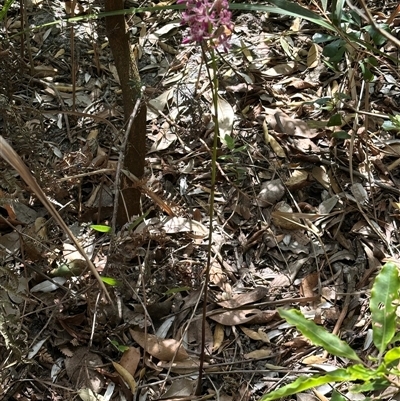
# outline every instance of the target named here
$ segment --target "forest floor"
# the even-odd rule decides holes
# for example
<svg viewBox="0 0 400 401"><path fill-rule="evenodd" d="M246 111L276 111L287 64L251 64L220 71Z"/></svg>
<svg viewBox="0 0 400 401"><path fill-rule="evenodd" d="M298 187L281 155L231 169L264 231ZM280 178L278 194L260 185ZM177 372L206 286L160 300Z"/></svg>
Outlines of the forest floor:
<svg viewBox="0 0 400 401"><path fill-rule="evenodd" d="M207 319L205 323L206 355L201 396L194 396L200 355L204 274L207 262L213 121L211 87L199 47L180 44L185 30L175 9L126 16L136 51L148 109L146 173L142 185L142 214L123 227L118 227L114 238L91 225L109 225L113 209L113 187L124 123L118 79L101 19L40 27L19 36L22 19L18 3L13 4L0 30L0 133L13 146L94 263L99 273L111 279L107 287L114 303L107 301L78 251L36 197L35 193L5 161L0 160L0 399L13 400L103 399L257 401L263 394L301 376L347 365L346 358L332 358L316 347L279 316L278 307L294 308L348 342L365 361L376 352L371 343L369 301L371 282L387 259L399 260L399 141L395 130L385 130L391 115L399 113L399 69L385 59L365 71L366 54L358 50L324 55L323 29L301 19L259 12L235 11L230 51L218 54L220 110L224 117L221 129L230 139L219 146ZM66 17L65 4L57 0L30 0L24 17L31 28ZM377 21L386 22L398 4L371 8ZM76 14L102 10L103 4L90 1L77 7ZM383 53L397 55L397 48L386 41L379 44ZM320 399L332 396L331 384L318 388ZM356 398L345 385L338 389L351 400ZM301 400L317 397L301 393ZM309 9L319 13L317 6L309 3Z"/></svg>

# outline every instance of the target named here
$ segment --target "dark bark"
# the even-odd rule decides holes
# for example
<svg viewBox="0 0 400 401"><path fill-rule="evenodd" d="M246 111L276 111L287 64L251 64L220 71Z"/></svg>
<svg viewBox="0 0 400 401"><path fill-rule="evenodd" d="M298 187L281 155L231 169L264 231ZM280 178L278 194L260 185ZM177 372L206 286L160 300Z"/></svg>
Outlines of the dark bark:
<svg viewBox="0 0 400 401"><path fill-rule="evenodd" d="M125 122L127 122L134 108L136 102L140 95L140 91L141 83L136 60L134 55L130 48L129 33L126 28L125 15L105 17L107 35L119 78L122 91L124 110L124 116ZM125 156L124 168L139 178L143 177L146 148L145 150L146 128L146 106L142 104L139 111L136 116L128 138L128 143ZM119 198L117 221L119 225L125 224L132 215L140 214L140 192L137 188L133 188L131 182L122 174L121 181L121 194ZM124 8L124 0L105 0L105 12L120 10Z"/></svg>

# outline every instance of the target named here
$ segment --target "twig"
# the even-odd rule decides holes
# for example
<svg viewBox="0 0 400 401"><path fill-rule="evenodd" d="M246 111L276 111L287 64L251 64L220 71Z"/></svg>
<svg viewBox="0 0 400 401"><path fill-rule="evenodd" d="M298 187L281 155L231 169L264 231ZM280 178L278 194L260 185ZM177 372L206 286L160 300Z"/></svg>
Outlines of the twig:
<svg viewBox="0 0 400 401"><path fill-rule="evenodd" d="M111 298L104 283L101 278L94 265L76 238L60 215L55 208L50 202L32 174L19 156L4 138L0 135L0 156L15 169L30 188L36 195L54 219L64 231L84 258L90 270L95 277L110 303L112 304Z"/></svg>
<svg viewBox="0 0 400 401"><path fill-rule="evenodd" d="M119 156L117 165L115 181L115 196L113 213L112 218L112 232L115 233L116 222L117 218L119 198L120 183L121 179L120 176L123 165L124 165L125 153L128 141L129 134L132 128L133 123L140 106L141 98L139 97L136 102L133 110L129 118L127 126L125 132L124 138L120 148Z"/></svg>

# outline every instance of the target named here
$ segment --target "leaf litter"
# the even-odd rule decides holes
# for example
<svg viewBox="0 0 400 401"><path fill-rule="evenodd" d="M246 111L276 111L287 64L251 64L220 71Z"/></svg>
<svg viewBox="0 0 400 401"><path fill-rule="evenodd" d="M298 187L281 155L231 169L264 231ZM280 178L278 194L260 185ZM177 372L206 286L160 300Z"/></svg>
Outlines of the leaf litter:
<svg viewBox="0 0 400 401"><path fill-rule="evenodd" d="M63 212L63 218L92 259L97 271L116 280L117 286L109 288L115 308L101 298L93 280L76 249L52 220L18 175L1 161L1 235L0 300L4 318L0 325L1 385L3 394L16 399L30 393L51 395L71 399L77 390L82 399L141 396L150 399L192 396L199 364L202 293L208 239L211 147L213 133L212 98L207 75L198 48L181 48L176 39L178 13L149 13L130 18L129 27L139 39L139 62L148 105L148 169L143 183L143 214L118 231L114 249L108 235L90 229L90 224L109 224L122 108L118 100L119 80L99 21L87 21L74 25L75 46L93 49L81 53L75 89L70 85L70 55L59 51L70 47L69 31L57 27L37 32L29 38L32 52L36 53L34 77L16 75L19 42L5 48L0 64L9 81L0 94L1 123L4 134L28 165L49 199ZM304 315L332 330L342 313L348 288L346 273L363 256L351 278L356 284L352 302L340 327L342 338L355 342L368 339L368 291L370 283L385 258L398 258L398 145L396 120L388 117L398 110L395 100L399 81L382 67L372 68L375 82L364 114L356 108L364 78L351 69L329 68L329 48L322 37L313 38L316 28L297 18L240 11L237 15L232 39L235 50L224 55L219 68L221 87L218 100L220 133L211 279L206 325L207 360L204 367L209 383L204 383L203 391L227 400L258 399L288 371L303 375L322 364L327 369L342 362L326 358L277 315L278 305L300 309ZM31 23L42 24L49 12L60 18L61 4L37 3ZM17 33L21 19L17 8L12 9L8 29ZM28 376L25 368L31 359L35 361ZM66 266L70 273L62 275L59 269ZM359 352L369 352L360 343Z"/></svg>

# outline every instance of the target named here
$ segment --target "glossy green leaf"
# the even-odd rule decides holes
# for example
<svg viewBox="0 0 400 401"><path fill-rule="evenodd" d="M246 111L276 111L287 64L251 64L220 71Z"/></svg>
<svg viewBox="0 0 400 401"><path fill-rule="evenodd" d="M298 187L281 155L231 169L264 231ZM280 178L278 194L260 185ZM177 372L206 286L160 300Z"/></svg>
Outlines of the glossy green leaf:
<svg viewBox="0 0 400 401"><path fill-rule="evenodd" d="M335 26L339 26L342 20L343 7L345 2L345 0L333 0L332 3L332 21Z"/></svg>
<svg viewBox="0 0 400 401"><path fill-rule="evenodd" d="M342 121L341 116L340 114L334 114L329 120L327 124L327 126L338 126L342 125Z"/></svg>
<svg viewBox="0 0 400 401"><path fill-rule="evenodd" d="M344 369L339 369L326 375L321 376L305 377L300 377L295 381L277 390L271 392L263 396L259 401L270 401L285 397L328 383L348 381L351 380L351 375Z"/></svg>
<svg viewBox="0 0 400 401"><path fill-rule="evenodd" d="M391 341L395 333L396 321L396 306L393 301L399 298L400 282L397 265L391 262L388 262L383 266L381 271L375 279L371 292L370 306L372 323L373 337L373 341L381 356L382 355Z"/></svg>
<svg viewBox="0 0 400 401"><path fill-rule="evenodd" d="M369 368L363 365L359 364L355 364L355 365L350 366L347 368L347 372L351 375L353 381L354 380L368 381L376 378L379 377L379 372L377 372L377 370Z"/></svg>
<svg viewBox="0 0 400 401"><path fill-rule="evenodd" d="M384 359L384 361L386 365L389 365L396 361L400 360L400 347L396 347L391 349L385 354Z"/></svg>
<svg viewBox="0 0 400 401"><path fill-rule="evenodd" d="M348 401L348 398L345 397L336 390L334 389L330 398L330 401Z"/></svg>
<svg viewBox="0 0 400 401"><path fill-rule="evenodd" d="M323 328L308 320L297 310L286 310L278 307L279 314L289 323L293 325L307 338L315 345L322 347L331 354L334 355L343 357L357 361L360 361L360 359L352 348L338 337L330 333Z"/></svg>
<svg viewBox="0 0 400 401"><path fill-rule="evenodd" d="M119 351L123 353L124 352L128 350L129 350L129 346L122 345L117 342L119 341L114 340L110 340L111 344Z"/></svg>
<svg viewBox="0 0 400 401"><path fill-rule="evenodd" d="M111 277L101 276L101 280L106 284L110 285L111 286L119 286L120 284L120 282L116 279Z"/></svg>
<svg viewBox="0 0 400 401"><path fill-rule="evenodd" d="M361 393L375 391L382 390L386 388L390 385L390 382L383 377L379 377L371 381L366 382L362 384L358 384L351 386L351 392L356 393Z"/></svg>
<svg viewBox="0 0 400 401"><path fill-rule="evenodd" d="M96 231L104 233L109 233L111 231L111 227L104 225L96 225L92 224L94 225L90 225L90 229L91 228Z"/></svg>

